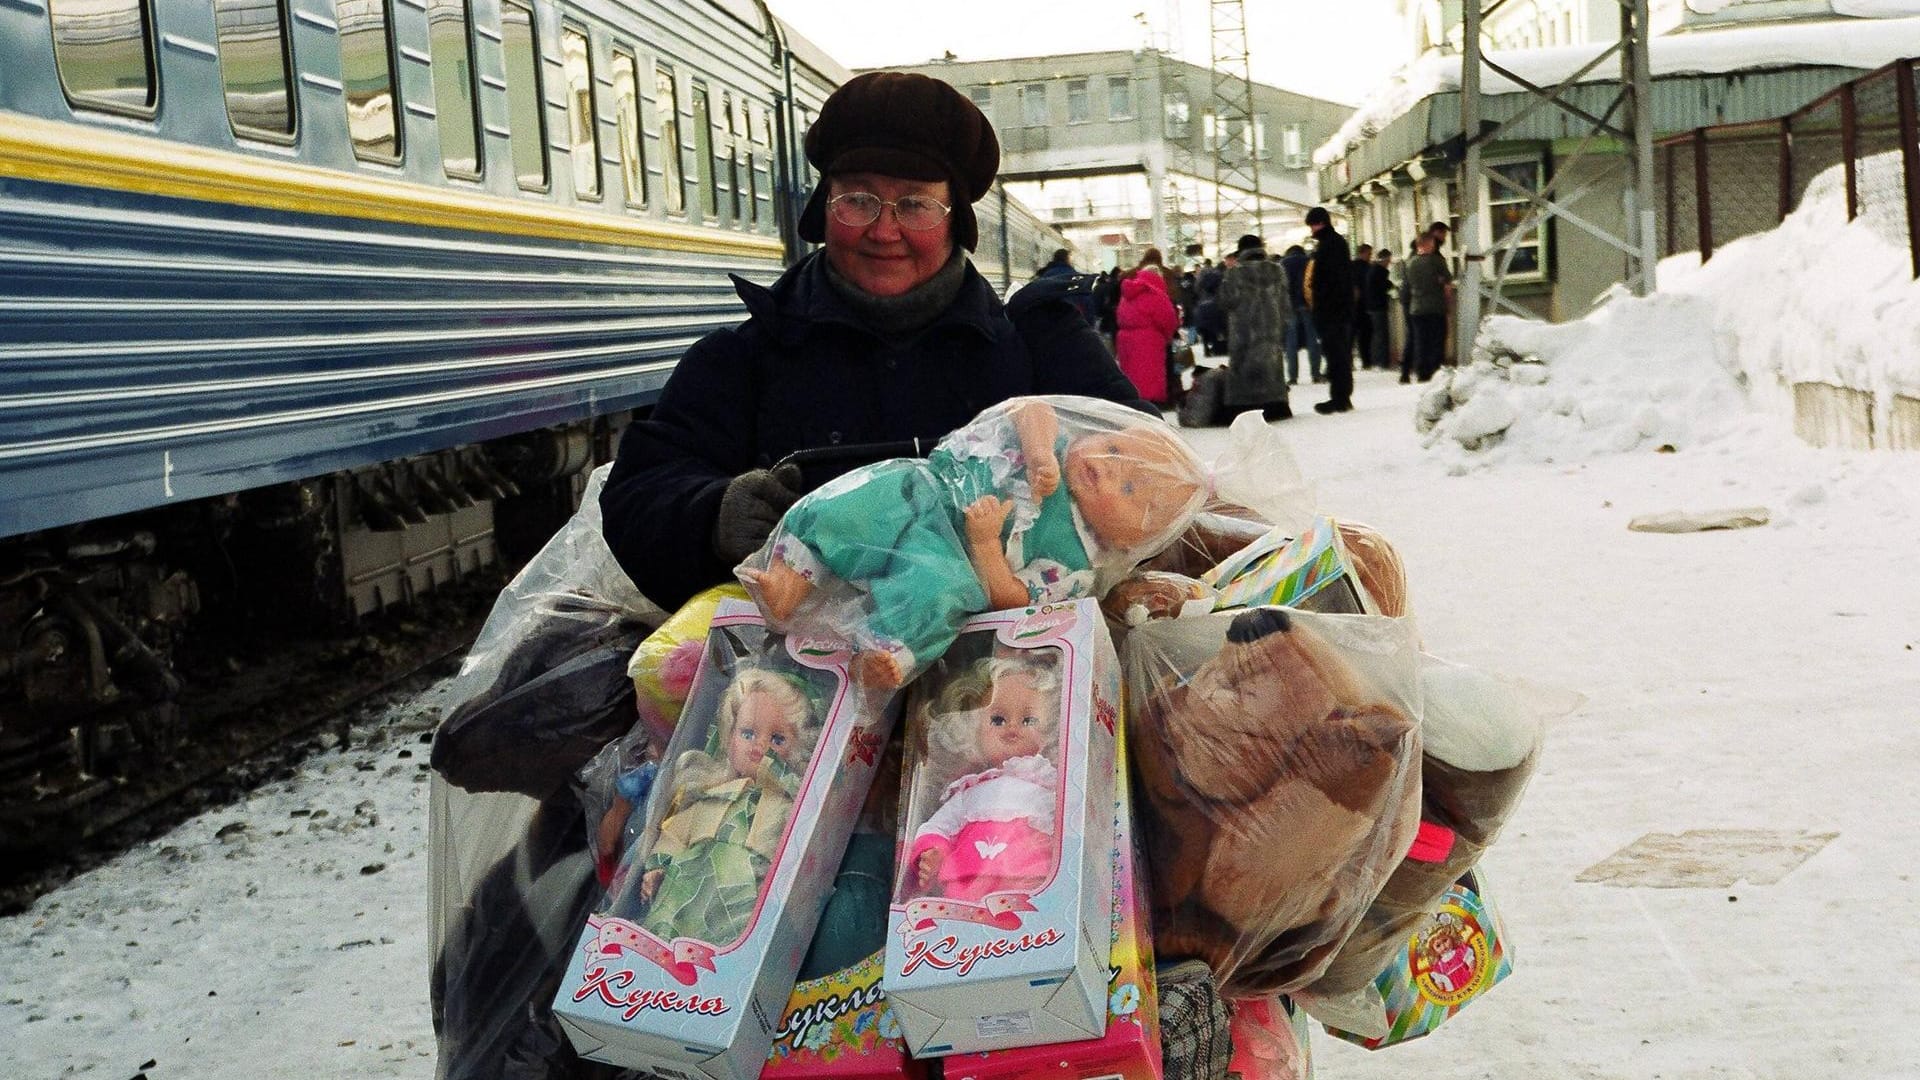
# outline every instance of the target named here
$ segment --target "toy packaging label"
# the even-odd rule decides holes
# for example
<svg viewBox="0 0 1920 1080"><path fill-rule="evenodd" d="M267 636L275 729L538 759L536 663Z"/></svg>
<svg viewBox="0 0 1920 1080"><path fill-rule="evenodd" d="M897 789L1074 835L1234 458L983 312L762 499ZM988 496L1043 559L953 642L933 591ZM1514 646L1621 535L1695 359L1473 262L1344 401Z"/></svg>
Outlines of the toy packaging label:
<svg viewBox="0 0 1920 1080"><path fill-rule="evenodd" d="M946 1080L1088 1080L1114 1078L1121 1080L1162 1080L1160 1023L1150 922L1146 902L1147 885L1134 843L1124 729L1117 731L1113 861L1115 886L1110 927L1113 940L1106 1007L1106 1032L1098 1039L957 1055L944 1062Z"/></svg>
<svg viewBox="0 0 1920 1080"><path fill-rule="evenodd" d="M863 691L846 678L850 652L844 642L771 633L752 602L727 599L718 607L687 702L645 807L646 823L621 863L601 909L589 918L555 1000L555 1012L581 1057L684 1080L749 1080L759 1075L772 1049L776 1030L895 715L887 696Z"/></svg>
<svg viewBox="0 0 1920 1080"><path fill-rule="evenodd" d="M796 985L775 1032L774 1048L762 1073L763 1080L787 1080L791 1078L902 1078L913 1080L925 1074L924 1064L909 1058L903 1032L883 990L884 952L877 952L858 965Z"/></svg>
<svg viewBox="0 0 1920 1080"><path fill-rule="evenodd" d="M1114 768L1119 689L1117 659L1097 603L1082 600L974 616L942 660L917 682L909 699L908 749L897 878L887 949L886 987L915 1057L1100 1038L1107 1030L1114 874Z"/></svg>
<svg viewBox="0 0 1920 1080"><path fill-rule="evenodd" d="M1230 557L1204 575L1203 580L1220 591L1216 605L1219 609L1273 605L1298 607L1331 613L1360 613L1362 609L1354 585L1353 568L1339 541L1336 522L1326 516L1316 516L1310 529L1298 538L1286 538L1275 529Z"/></svg>
<svg viewBox="0 0 1920 1080"><path fill-rule="evenodd" d="M1328 1026L1329 1033L1371 1049L1398 1044L1429 1034L1459 1010L1511 974L1512 966L1500 918L1485 896L1477 873L1469 873L1448 892L1437 912L1422 925L1388 969L1374 981L1384 1003L1390 1031L1382 1037L1368 1038Z"/></svg>

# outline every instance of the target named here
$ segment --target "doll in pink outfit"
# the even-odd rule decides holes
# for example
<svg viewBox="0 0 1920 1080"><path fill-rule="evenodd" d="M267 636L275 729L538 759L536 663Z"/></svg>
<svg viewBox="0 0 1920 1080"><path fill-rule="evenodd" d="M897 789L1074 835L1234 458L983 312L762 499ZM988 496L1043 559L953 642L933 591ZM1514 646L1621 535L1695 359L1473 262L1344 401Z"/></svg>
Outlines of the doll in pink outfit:
<svg viewBox="0 0 1920 1080"><path fill-rule="evenodd" d="M1036 892L1051 876L1056 848L1055 827L1059 780L1056 758L1059 737L1061 680L1050 656L1018 655L981 660L974 670L956 679L935 703L929 718L929 766L945 772L968 770L944 788L937 810L915 831L907 862L915 895L975 901L1000 891Z"/></svg>

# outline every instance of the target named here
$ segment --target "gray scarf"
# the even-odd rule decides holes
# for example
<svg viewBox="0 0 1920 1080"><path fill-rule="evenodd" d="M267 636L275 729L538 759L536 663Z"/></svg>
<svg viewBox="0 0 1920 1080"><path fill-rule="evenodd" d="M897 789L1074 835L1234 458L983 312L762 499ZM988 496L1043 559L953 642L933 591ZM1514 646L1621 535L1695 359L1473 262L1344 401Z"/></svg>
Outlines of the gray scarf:
<svg viewBox="0 0 1920 1080"><path fill-rule="evenodd" d="M931 324L952 304L964 280L967 261L963 248L956 244L949 260L927 281L903 294L885 297L871 294L840 275L830 261L825 262L827 280L848 307L870 327L884 338L898 339L910 336Z"/></svg>

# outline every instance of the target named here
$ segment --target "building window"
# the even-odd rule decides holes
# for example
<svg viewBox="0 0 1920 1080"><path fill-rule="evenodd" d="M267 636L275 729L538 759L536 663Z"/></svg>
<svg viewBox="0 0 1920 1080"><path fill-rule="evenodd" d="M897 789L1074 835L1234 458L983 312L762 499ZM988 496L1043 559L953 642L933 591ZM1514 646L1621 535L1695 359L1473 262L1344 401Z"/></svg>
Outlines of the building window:
<svg viewBox="0 0 1920 1080"><path fill-rule="evenodd" d="M1202 113L1203 141L1203 152L1212 153L1219 151L1225 143L1225 124L1217 114L1210 110Z"/></svg>
<svg viewBox="0 0 1920 1080"><path fill-rule="evenodd" d="M1046 126L1048 122L1047 93L1047 83L1034 83L1022 87L1020 91L1023 125L1029 127L1039 127Z"/></svg>
<svg viewBox="0 0 1920 1080"><path fill-rule="evenodd" d="M450 175L477 179L481 172L471 56L467 0L428 0L429 52L444 170Z"/></svg>
<svg viewBox="0 0 1920 1080"><path fill-rule="evenodd" d="M1068 80L1067 87L1068 123L1087 123L1090 118L1089 83L1086 79Z"/></svg>
<svg viewBox="0 0 1920 1080"><path fill-rule="evenodd" d="M677 214L686 212L676 75L670 67L657 64L655 70L655 107L659 117L662 148L663 186L666 210Z"/></svg>
<svg viewBox="0 0 1920 1080"><path fill-rule="evenodd" d="M1108 115L1110 119L1128 119L1135 115L1132 97L1132 81L1130 76L1108 76L1107 82L1108 92Z"/></svg>
<svg viewBox="0 0 1920 1080"><path fill-rule="evenodd" d="M544 190L548 182L539 52L535 34L532 8L521 0L503 0L501 7L502 46L507 87L510 147L518 182L523 189Z"/></svg>
<svg viewBox="0 0 1920 1080"><path fill-rule="evenodd" d="M696 181L703 198L706 214L710 220L718 220L719 204L715 175L714 143L709 93L705 86L695 83L692 89L692 121L695 144Z"/></svg>
<svg viewBox="0 0 1920 1080"><path fill-rule="evenodd" d="M1487 169L1505 179L1485 181L1484 192L1489 244L1496 244L1515 234L1529 214L1531 203L1526 193L1538 191L1543 184L1544 168L1542 160L1531 159L1488 164ZM1508 280L1544 279L1546 263L1541 223L1536 221L1514 241L1511 255L1506 262L1506 276ZM1500 265L1500 255L1491 260L1494 268Z"/></svg>
<svg viewBox="0 0 1920 1080"><path fill-rule="evenodd" d="M1191 108L1189 98L1184 90L1170 92L1164 99L1166 114L1166 138L1183 141L1190 139L1191 125Z"/></svg>
<svg viewBox="0 0 1920 1080"><path fill-rule="evenodd" d="M394 93L393 58L389 30L388 0L336 0L335 6L348 128L355 153L359 158L391 162L399 159L398 132Z"/></svg>
<svg viewBox="0 0 1920 1080"><path fill-rule="evenodd" d="M294 132L294 119L285 24L279 0L214 0L214 18L220 68L229 120L235 132L283 140Z"/></svg>
<svg viewBox="0 0 1920 1080"><path fill-rule="evenodd" d="M593 83L588 37L585 32L571 27L562 27L563 69L567 85L567 111L569 126L569 143L575 192L578 196L598 200L602 194Z"/></svg>
<svg viewBox="0 0 1920 1080"><path fill-rule="evenodd" d="M986 115L991 119L992 91L991 86L983 85L968 87L968 94L973 103Z"/></svg>
<svg viewBox="0 0 1920 1080"><path fill-rule="evenodd" d="M1289 123L1282 126L1282 157L1283 165L1288 168L1305 168L1308 164L1308 155L1305 144L1304 127L1298 123Z"/></svg>
<svg viewBox="0 0 1920 1080"><path fill-rule="evenodd" d="M616 111L615 124L626 204L630 206L643 206L647 198L645 161L642 137L636 62L631 54L616 49L612 55L613 94Z"/></svg>
<svg viewBox="0 0 1920 1080"><path fill-rule="evenodd" d="M1254 116L1244 142L1251 145L1247 147L1257 160L1265 161L1271 159L1272 155L1267 139L1265 116Z"/></svg>
<svg viewBox="0 0 1920 1080"><path fill-rule="evenodd" d="M156 101L154 66L145 0L51 0L49 8L56 62L62 87L72 101L119 111L150 113Z"/></svg>

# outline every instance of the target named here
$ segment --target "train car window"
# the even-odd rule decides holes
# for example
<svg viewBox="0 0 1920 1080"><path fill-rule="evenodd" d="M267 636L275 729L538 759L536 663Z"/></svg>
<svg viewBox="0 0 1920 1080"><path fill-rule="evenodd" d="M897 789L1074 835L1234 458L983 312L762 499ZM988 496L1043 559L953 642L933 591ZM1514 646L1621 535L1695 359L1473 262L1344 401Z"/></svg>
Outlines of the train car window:
<svg viewBox="0 0 1920 1080"><path fill-rule="evenodd" d="M444 168L448 175L473 179L481 176L474 77L467 0L427 0L430 65L433 77L436 111Z"/></svg>
<svg viewBox="0 0 1920 1080"><path fill-rule="evenodd" d="M676 75L670 67L657 64L655 69L656 89L655 106L660 116L665 207L670 213L685 213L686 205Z"/></svg>
<svg viewBox="0 0 1920 1080"><path fill-rule="evenodd" d="M119 112L151 114L157 98L153 55L146 0L50 0L49 13L58 75L67 97L74 103Z"/></svg>
<svg viewBox="0 0 1920 1080"><path fill-rule="evenodd" d="M709 219L718 219L719 205L715 174L713 127L708 90L697 82L692 87L692 102L697 178Z"/></svg>
<svg viewBox="0 0 1920 1080"><path fill-rule="evenodd" d="M545 124L540 75L540 57L531 6L518 0L502 0L500 12L503 55L507 88L510 148L518 181L523 190L545 190L548 183Z"/></svg>
<svg viewBox="0 0 1920 1080"><path fill-rule="evenodd" d="M601 198L601 179L591 63L588 38L585 32L571 27L562 27L563 66L567 84L567 110L575 192L580 197L594 199Z"/></svg>
<svg viewBox="0 0 1920 1080"><path fill-rule="evenodd" d="M722 94L722 108L726 121L726 144L725 151L728 163L728 180L733 222L737 225L745 219L745 207L743 203L742 164L743 147L741 137L743 125L737 120L744 107L744 102L735 102L730 95Z"/></svg>
<svg viewBox="0 0 1920 1080"><path fill-rule="evenodd" d="M400 158L398 120L395 107L393 54L390 30L389 0L335 0L349 133L356 155L363 159L392 162Z"/></svg>
<svg viewBox="0 0 1920 1080"><path fill-rule="evenodd" d="M280 0L214 0L214 18L219 61L229 121L235 132L280 141L288 139L295 130L286 27Z"/></svg>
<svg viewBox="0 0 1920 1080"><path fill-rule="evenodd" d="M644 206L647 198L647 181L641 125L637 67L634 57L629 53L616 49L612 55L614 98L616 110L616 126L626 204L635 207Z"/></svg>

